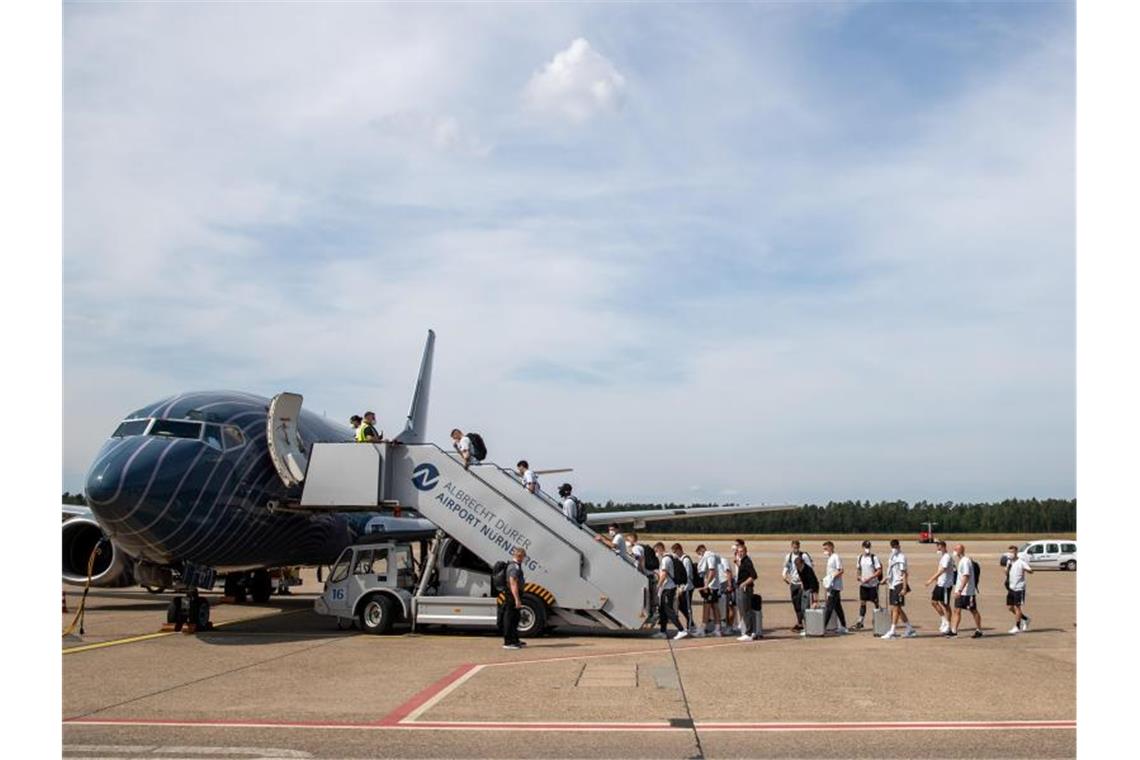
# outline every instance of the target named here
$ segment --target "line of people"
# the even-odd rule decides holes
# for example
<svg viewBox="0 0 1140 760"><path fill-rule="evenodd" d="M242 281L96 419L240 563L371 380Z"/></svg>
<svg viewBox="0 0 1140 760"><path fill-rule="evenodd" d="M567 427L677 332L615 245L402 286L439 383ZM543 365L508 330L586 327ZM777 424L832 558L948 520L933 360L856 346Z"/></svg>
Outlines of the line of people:
<svg viewBox="0 0 1140 760"><path fill-rule="evenodd" d="M678 542L667 549L663 542L656 542L649 556L633 532L627 538L616 524L609 525L608 536L597 538L651 577L658 638L667 636L669 623L677 630L673 638L736 635L741 642L760 638L762 599L756 592L757 572L743 539L734 540L732 559L723 558L702 544L697 546L695 564ZM812 556L794 539L782 563L781 578L788 587L797 623L791 629L806 637L805 610L819 608L822 595L824 633L835 617L837 636L849 633L842 598L846 570L832 540L820 544L825 558L823 579L818 578ZM881 639L910 638L917 636L906 610L906 601L911 592L909 561L897 539L893 539L885 565L874 552L870 541L862 541L862 553L855 563L860 605L854 631L864 629L867 613L881 609L880 587L886 585L890 624ZM937 564L934 573L923 584L932 588L931 605L940 618L939 634L957 638L963 611L969 611L974 623L973 639L982 637L982 620L977 601L981 569L960 542L950 551L945 541L936 541ZM1025 612L1026 576L1034 571L1012 544L1007 550L1005 560L1006 606L1015 619L1009 634L1016 634L1029 629L1030 618ZM693 603L694 592L702 599L701 621L697 621Z"/></svg>

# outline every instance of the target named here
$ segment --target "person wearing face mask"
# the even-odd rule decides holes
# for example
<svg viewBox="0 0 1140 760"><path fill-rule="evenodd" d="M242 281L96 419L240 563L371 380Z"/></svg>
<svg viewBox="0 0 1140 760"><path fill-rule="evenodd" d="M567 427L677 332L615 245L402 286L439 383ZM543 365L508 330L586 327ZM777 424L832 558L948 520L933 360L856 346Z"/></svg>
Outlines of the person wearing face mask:
<svg viewBox="0 0 1140 760"><path fill-rule="evenodd" d="M825 632L833 613L838 614L838 621L837 634L843 635L848 633L845 616L840 597L843 586L843 578L844 570L839 555L835 553L834 545L832 541L827 541L822 544L824 553L827 559L826 574L823 581L823 585L827 592L827 598L825 610L824 628Z"/></svg>
<svg viewBox="0 0 1140 760"><path fill-rule="evenodd" d="M896 538L890 541L891 551L887 572L888 600L891 610L891 628L880 638L889 639L897 637L896 629L900 621L905 624L906 629L903 635L908 638L917 636L903 608L905 603L905 597L909 590L909 574L906 555L901 552L900 543Z"/></svg>
<svg viewBox="0 0 1140 760"><path fill-rule="evenodd" d="M855 630L860 630L864 627L864 623L867 607L867 602L872 602L875 610L879 610L879 588L883 573L882 564L871 550L871 543L868 539L862 542L863 552L858 561L858 575L860 583L860 595L859 618L854 627Z"/></svg>
<svg viewBox="0 0 1140 760"><path fill-rule="evenodd" d="M804 622L803 603L804 586L797 568L797 560L800 560L810 568L812 564L810 554L800 551L800 540L792 540L790 545L791 551L786 555L782 575L783 580L789 587L791 599L797 622L792 631L802 631Z"/></svg>
<svg viewBox="0 0 1140 760"><path fill-rule="evenodd" d="M627 543L623 535L620 533L618 525L615 523L608 526L608 538L600 535L595 536L595 540L607 546L612 549L623 559L630 559Z"/></svg>
<svg viewBox="0 0 1140 760"><path fill-rule="evenodd" d="M951 594L955 581L955 573L952 555L947 550L947 544L943 539L936 542L938 561L937 571L924 583L928 587L934 584L931 599L932 606L941 618L940 633L944 634L950 630L951 600Z"/></svg>
<svg viewBox="0 0 1140 760"><path fill-rule="evenodd" d="M954 602L953 615L950 629L943 635L956 638L963 609L970 610L975 622L975 630L972 637L979 638L983 636L981 615L977 608L976 596L978 592L977 583L979 569L966 553L963 544L956 544L954 554L957 559L957 579L954 591Z"/></svg>
<svg viewBox="0 0 1140 760"><path fill-rule="evenodd" d="M1015 623L1008 633L1015 635L1022 631L1028 630L1030 619L1023 610L1026 586L1026 573L1034 572L1027 562L1019 556L1017 547L1011 545L1006 554L1006 566L1007 576L1006 580L1007 594L1006 602L1009 610L1015 617Z"/></svg>

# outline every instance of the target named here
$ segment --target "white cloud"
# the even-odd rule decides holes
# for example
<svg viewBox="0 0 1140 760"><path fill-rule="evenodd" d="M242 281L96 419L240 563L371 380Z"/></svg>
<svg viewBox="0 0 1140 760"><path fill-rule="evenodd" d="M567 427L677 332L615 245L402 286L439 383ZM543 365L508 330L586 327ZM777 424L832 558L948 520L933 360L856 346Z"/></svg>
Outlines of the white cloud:
<svg viewBox="0 0 1140 760"><path fill-rule="evenodd" d="M541 114L565 119L576 124L584 122L599 113L616 111L621 106L626 87L626 80L608 59L593 49L585 38L577 38L564 50L555 55L553 59L531 77L524 91L524 99L529 108Z"/></svg>

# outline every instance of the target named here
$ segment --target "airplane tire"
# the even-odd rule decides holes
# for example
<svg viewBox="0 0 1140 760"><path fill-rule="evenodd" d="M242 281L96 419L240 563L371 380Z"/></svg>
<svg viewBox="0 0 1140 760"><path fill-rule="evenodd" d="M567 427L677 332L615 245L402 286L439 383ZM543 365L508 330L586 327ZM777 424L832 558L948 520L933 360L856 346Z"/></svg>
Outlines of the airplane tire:
<svg viewBox="0 0 1140 760"><path fill-rule="evenodd" d="M171 600L167 606L166 622L173 624L179 623L182 615L183 601L183 596L176 596Z"/></svg>
<svg viewBox="0 0 1140 760"><path fill-rule="evenodd" d="M246 575L242 573L229 573L225 577L223 594L227 597L233 599L235 603L241 604L245 602L247 597L246 585Z"/></svg>
<svg viewBox="0 0 1140 760"><path fill-rule="evenodd" d="M143 588L149 593L154 594L158 594L166 592L166 587L144 585Z"/></svg>
<svg viewBox="0 0 1140 760"><path fill-rule="evenodd" d="M547 614L545 602L535 594L524 592L521 597L522 605L520 610L519 631L519 636L533 637L542 635L545 631Z"/></svg>
<svg viewBox="0 0 1140 760"><path fill-rule="evenodd" d="M367 633L377 635L384 634L390 631L396 616L396 611L391 599L383 594L375 593L367 596L362 605L358 616L360 628Z"/></svg>
<svg viewBox="0 0 1140 760"><path fill-rule="evenodd" d="M205 629L209 628L210 622L210 606L208 601L203 598L198 598L197 613L195 620L191 621L197 625L199 629Z"/></svg>
<svg viewBox="0 0 1140 760"><path fill-rule="evenodd" d="M262 569L253 571L250 582L251 587L250 592L252 599L255 603L264 603L268 602L272 594L272 581L267 570Z"/></svg>

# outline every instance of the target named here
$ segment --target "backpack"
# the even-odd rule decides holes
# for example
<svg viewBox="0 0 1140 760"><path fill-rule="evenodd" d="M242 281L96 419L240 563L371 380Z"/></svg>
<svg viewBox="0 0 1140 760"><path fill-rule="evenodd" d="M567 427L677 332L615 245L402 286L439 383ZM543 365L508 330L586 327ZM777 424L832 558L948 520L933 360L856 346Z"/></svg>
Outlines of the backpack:
<svg viewBox="0 0 1140 760"><path fill-rule="evenodd" d="M484 441L479 433L467 433L471 448L470 455L476 460L480 462L486 459L487 453L487 449Z"/></svg>
<svg viewBox="0 0 1140 760"><path fill-rule="evenodd" d="M585 524L587 520L587 512L584 503L576 497L571 495L570 497L574 502L574 516L575 522L579 525Z"/></svg>
<svg viewBox="0 0 1140 760"><path fill-rule="evenodd" d="M673 569L671 578L676 586L680 587L688 584L688 574L684 566L682 559L672 555L671 565Z"/></svg>
<svg viewBox="0 0 1140 760"><path fill-rule="evenodd" d="M972 571L973 575L973 580L975 587L976 592L980 587L980 565L975 561L971 558Z"/></svg>
<svg viewBox="0 0 1140 760"><path fill-rule="evenodd" d="M644 554L644 564L647 571L651 570L655 571L659 569L660 563L656 553L646 544L638 544L643 548Z"/></svg>
<svg viewBox="0 0 1140 760"><path fill-rule="evenodd" d="M502 590L506 590L508 585L507 578L507 569L508 563L500 560L495 563L492 567L492 573L491 577L493 587Z"/></svg>

